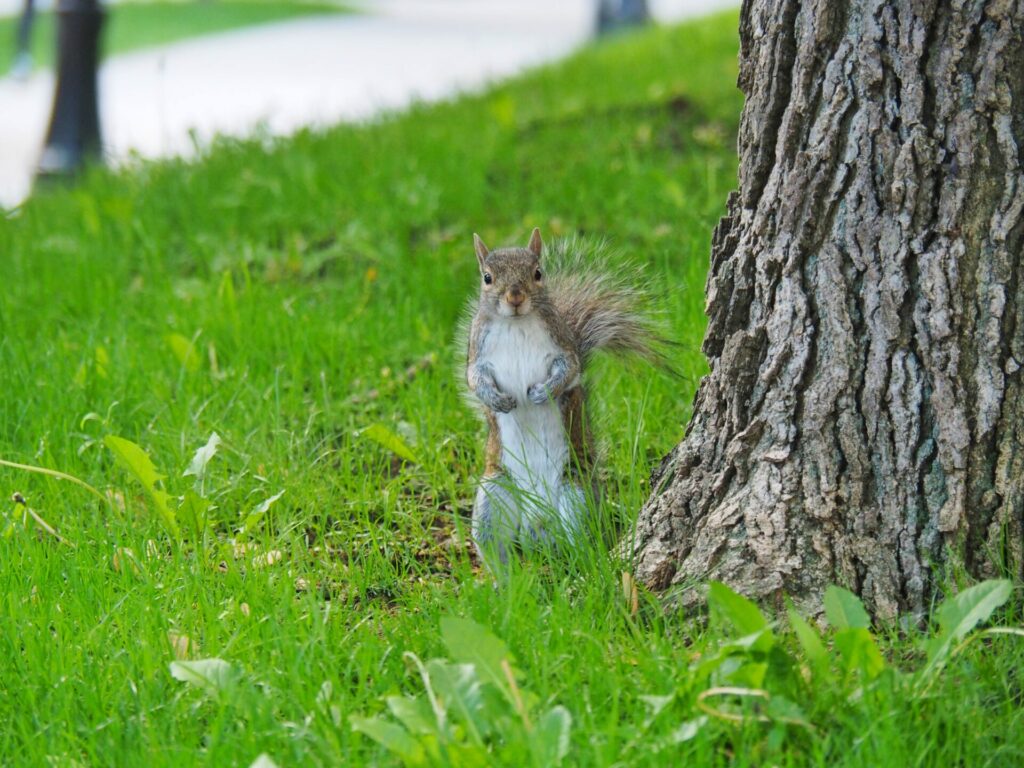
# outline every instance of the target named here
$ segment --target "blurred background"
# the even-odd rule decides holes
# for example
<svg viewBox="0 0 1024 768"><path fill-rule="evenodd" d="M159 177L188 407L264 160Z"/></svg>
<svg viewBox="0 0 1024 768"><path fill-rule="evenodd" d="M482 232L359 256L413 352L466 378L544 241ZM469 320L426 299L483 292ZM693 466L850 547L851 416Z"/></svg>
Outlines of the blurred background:
<svg viewBox="0 0 1024 768"><path fill-rule="evenodd" d="M15 207L30 193L35 178L72 176L84 160L120 164L133 159L195 154L215 136L284 135L303 127L364 118L420 100L438 100L563 56L587 41L637 24L676 20L739 4L737 0L281 0L129 0L101 3L96 0L0 0L0 207Z"/></svg>

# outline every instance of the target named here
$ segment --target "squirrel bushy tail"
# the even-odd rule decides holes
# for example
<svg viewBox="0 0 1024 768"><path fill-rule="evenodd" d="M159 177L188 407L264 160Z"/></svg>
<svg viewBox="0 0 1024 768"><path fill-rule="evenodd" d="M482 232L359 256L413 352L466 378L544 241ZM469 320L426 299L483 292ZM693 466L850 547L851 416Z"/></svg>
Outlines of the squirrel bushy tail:
<svg viewBox="0 0 1024 768"><path fill-rule="evenodd" d="M568 323L577 336L581 354L586 360L595 349L622 355L633 354L670 372L672 368L668 352L673 343L663 335L647 310L650 301L648 293L637 285L643 284L640 267L634 264L612 265L607 261L605 244L573 238L554 241L545 252L548 292L557 311Z"/></svg>

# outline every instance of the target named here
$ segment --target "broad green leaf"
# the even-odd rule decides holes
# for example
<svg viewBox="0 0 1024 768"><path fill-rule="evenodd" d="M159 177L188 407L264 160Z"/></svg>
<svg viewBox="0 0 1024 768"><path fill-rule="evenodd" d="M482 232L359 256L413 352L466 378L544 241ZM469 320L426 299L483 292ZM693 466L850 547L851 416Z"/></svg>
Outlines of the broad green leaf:
<svg viewBox="0 0 1024 768"><path fill-rule="evenodd" d="M416 654L410 651L403 652L403 658L411 669L415 670L419 675L436 722L436 732L441 739L447 741L450 734L448 714L445 704L435 692L432 680L424 664Z"/></svg>
<svg viewBox="0 0 1024 768"><path fill-rule="evenodd" d="M490 752L486 746L481 746L462 741L445 745L442 758L442 751L436 747L431 737L426 737L432 740L425 745L430 755L429 761L432 766L451 766L455 768L492 768L495 764L494 756Z"/></svg>
<svg viewBox="0 0 1024 768"><path fill-rule="evenodd" d="M201 481L205 475L207 465L216 453L222 441L217 433L213 432L205 445L196 450L188 468L183 472L183 476L192 476L196 477L197 481Z"/></svg>
<svg viewBox="0 0 1024 768"><path fill-rule="evenodd" d="M1012 593L1012 583L1008 580L987 580L969 588L942 603L937 612L939 631L927 646L928 662L922 673L926 677L934 670L945 663L952 654L954 645L958 643L980 623L988 619L994 611L1005 603Z"/></svg>
<svg viewBox="0 0 1024 768"><path fill-rule="evenodd" d="M705 714L689 721L684 721L668 738L669 743L674 744L678 744L687 742L695 738L700 731L708 722L708 718Z"/></svg>
<svg viewBox="0 0 1024 768"><path fill-rule="evenodd" d="M185 493L177 512L177 518L186 529L198 534L206 527L208 512L213 503L189 489Z"/></svg>
<svg viewBox="0 0 1024 768"><path fill-rule="evenodd" d="M511 665L511 659L508 649L502 641L473 621L465 619L447 617L441 619L440 626L442 639L451 656L456 662L474 665L482 681L493 684L514 704L514 700L501 662L507 661Z"/></svg>
<svg viewBox="0 0 1024 768"><path fill-rule="evenodd" d="M827 670L828 662L828 654L817 631L790 605L788 612L790 624L794 631L808 661L817 671Z"/></svg>
<svg viewBox="0 0 1024 768"><path fill-rule="evenodd" d="M696 669L696 679L703 681L713 680L715 685L726 682L732 674L743 665L748 656L744 651L738 654L723 647L717 653L703 659Z"/></svg>
<svg viewBox="0 0 1024 768"><path fill-rule="evenodd" d="M165 477L158 473L148 454L136 444L126 439L117 436L109 435L104 438L105 445L115 454L115 458L127 469L147 488L151 487Z"/></svg>
<svg viewBox="0 0 1024 768"><path fill-rule="evenodd" d="M452 664L442 659L435 659L427 662L425 666L436 694L444 704L449 715L454 714L464 726L470 739L474 744L484 745L484 737L489 733L488 714L495 716L501 713L486 713L480 682L474 666L470 664Z"/></svg>
<svg viewBox="0 0 1024 768"><path fill-rule="evenodd" d="M169 669L171 676L175 679L200 688L209 694L225 689L235 682L237 678L237 671L227 662L218 658L210 658L199 660L170 662Z"/></svg>
<svg viewBox="0 0 1024 768"><path fill-rule="evenodd" d="M955 642L961 640L980 623L988 619L991 614L1008 600L1012 593L1012 583L1006 579L984 581L963 591L954 597L943 602L937 612L940 628L940 636L949 636Z"/></svg>
<svg viewBox="0 0 1024 768"><path fill-rule="evenodd" d="M859 598L851 592L843 588L834 585L827 588L824 597L824 604L826 615L830 624L837 630L864 628L870 629L870 619Z"/></svg>
<svg viewBox="0 0 1024 768"><path fill-rule="evenodd" d="M534 757L535 764L541 768L560 765L568 753L570 744L571 716L567 709L561 706L555 706L544 714L536 723L533 732L530 737L530 747Z"/></svg>
<svg viewBox="0 0 1024 768"><path fill-rule="evenodd" d="M269 497L254 508L251 514L264 515L274 503L280 499L284 494L286 490L282 490L277 493L270 497Z"/></svg>
<svg viewBox="0 0 1024 768"><path fill-rule="evenodd" d="M802 708L795 702L781 695L773 694L767 703L765 708L768 716L777 721L794 725L798 725L809 729L813 728Z"/></svg>
<svg viewBox="0 0 1024 768"><path fill-rule="evenodd" d="M841 630L835 634L835 647L839 652L843 668L846 673L851 673L858 670L863 671L871 680L883 671L885 667L885 661L877 647L870 631L862 627Z"/></svg>
<svg viewBox="0 0 1024 768"><path fill-rule="evenodd" d="M731 685L746 688L758 689L763 687L765 678L768 671L768 664L761 662L751 662L743 664L729 674L727 682Z"/></svg>
<svg viewBox="0 0 1024 768"><path fill-rule="evenodd" d="M363 733L396 755L407 765L416 766L425 764L425 753L423 748L406 730L399 726L385 721L378 717L365 717L354 715L349 718L353 730Z"/></svg>
<svg viewBox="0 0 1024 768"><path fill-rule="evenodd" d="M238 533L245 534L251 531L267 513L273 504L277 502L284 494L286 490L282 490L266 499L254 508L246 517Z"/></svg>
<svg viewBox="0 0 1024 768"><path fill-rule="evenodd" d="M738 651L762 653L766 653L771 649L774 644L774 636L769 627L765 627L757 632L730 640L721 646L721 650L731 653Z"/></svg>
<svg viewBox="0 0 1024 768"><path fill-rule="evenodd" d="M726 679L748 659L755 656L768 653L774 645L774 638L769 627L765 628L759 631L721 644L716 653L704 656L700 660L694 667L694 672L698 678L706 678L713 675L720 680Z"/></svg>
<svg viewBox="0 0 1024 768"><path fill-rule="evenodd" d="M362 430L360 434L365 437L372 440L408 462L418 464L422 463L413 449L395 432L383 424L377 423Z"/></svg>
<svg viewBox="0 0 1024 768"><path fill-rule="evenodd" d="M176 537L180 534L175 516L169 505L169 494L155 486L164 476L159 474L147 453L135 443L117 436L109 435L104 438L104 443L112 452L118 462L141 483L154 503L161 518L167 528Z"/></svg>
<svg viewBox="0 0 1024 768"><path fill-rule="evenodd" d="M740 595L721 582L711 582L709 586L709 603L743 636L754 634L768 627L768 622L755 603L745 597Z"/></svg>
<svg viewBox="0 0 1024 768"><path fill-rule="evenodd" d="M414 698L406 696L391 696L386 699L387 706L395 718L399 720L406 729L413 735L423 735L436 733L437 729L428 703L422 698Z"/></svg>
<svg viewBox="0 0 1024 768"><path fill-rule="evenodd" d="M195 349L194 345L189 339L182 335L177 333L171 333L164 336L166 342L181 366L190 373L194 373L199 370L200 364L200 359L198 354Z"/></svg>

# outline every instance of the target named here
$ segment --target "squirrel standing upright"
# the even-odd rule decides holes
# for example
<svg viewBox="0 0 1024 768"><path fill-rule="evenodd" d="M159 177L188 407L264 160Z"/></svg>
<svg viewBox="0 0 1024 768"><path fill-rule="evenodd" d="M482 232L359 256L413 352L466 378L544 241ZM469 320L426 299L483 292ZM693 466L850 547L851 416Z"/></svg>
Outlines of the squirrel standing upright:
<svg viewBox="0 0 1024 768"><path fill-rule="evenodd" d="M469 328L466 376L469 390L480 401L489 431L486 447L486 468L475 499L472 521L473 540L485 563L494 557L504 564L511 548L558 537L572 542L586 532L587 489L595 502L597 493L593 473L594 447L585 411L586 396L581 376L594 349L637 355L664 365L666 342L641 310L643 294L601 264L588 263L585 246L576 241L557 242L553 262L542 264L543 245L539 229L534 229L527 247L490 250L476 234L473 240L481 274L481 290Z"/></svg>

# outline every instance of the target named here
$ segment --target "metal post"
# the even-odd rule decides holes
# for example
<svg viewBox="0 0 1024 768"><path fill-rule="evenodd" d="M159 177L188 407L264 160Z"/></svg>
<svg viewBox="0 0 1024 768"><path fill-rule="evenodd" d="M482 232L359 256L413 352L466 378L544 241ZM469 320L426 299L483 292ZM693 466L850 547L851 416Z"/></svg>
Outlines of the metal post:
<svg viewBox="0 0 1024 768"><path fill-rule="evenodd" d="M53 108L45 145L39 164L37 178L66 177L74 175L88 161L99 160L101 146L97 91L97 75L100 33L104 19L104 11L98 0L59 0L57 11L58 27L57 40L58 50L57 81Z"/></svg>
<svg viewBox="0 0 1024 768"><path fill-rule="evenodd" d="M626 27L641 25L651 20L647 0L597 0L597 34L602 35L617 31Z"/></svg>

